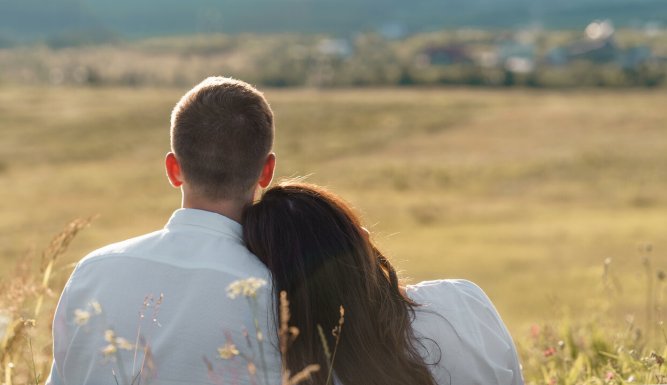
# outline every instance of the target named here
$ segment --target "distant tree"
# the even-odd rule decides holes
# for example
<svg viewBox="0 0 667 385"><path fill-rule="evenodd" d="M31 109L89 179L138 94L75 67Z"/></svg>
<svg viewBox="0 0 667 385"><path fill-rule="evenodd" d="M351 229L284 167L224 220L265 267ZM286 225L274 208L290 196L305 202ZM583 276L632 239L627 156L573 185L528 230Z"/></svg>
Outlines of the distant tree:
<svg viewBox="0 0 667 385"><path fill-rule="evenodd" d="M400 75L398 79L398 85L404 86L408 86L416 84L416 82L414 78L411 73L410 69L406 67L402 67L401 70Z"/></svg>
<svg viewBox="0 0 667 385"><path fill-rule="evenodd" d="M507 87L511 87L515 85L516 84L516 80L515 75L512 71L506 70L504 72L504 78L502 84L503 86Z"/></svg>

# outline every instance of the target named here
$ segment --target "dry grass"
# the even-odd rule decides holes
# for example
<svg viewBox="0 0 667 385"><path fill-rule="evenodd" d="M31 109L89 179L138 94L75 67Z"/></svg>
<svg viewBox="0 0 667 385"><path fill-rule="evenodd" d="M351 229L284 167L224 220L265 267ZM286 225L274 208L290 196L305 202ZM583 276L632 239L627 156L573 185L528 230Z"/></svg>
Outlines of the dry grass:
<svg viewBox="0 0 667 385"><path fill-rule="evenodd" d="M309 180L329 186L359 207L382 247L411 280L459 276L476 281L488 292L515 335L525 334L530 323L551 317L553 303L568 306L574 315L588 307L599 287L603 259L611 257L619 270L627 271L619 313L642 309L642 297L633 290L642 287L642 276L636 244L652 241L658 254L665 250L667 217L667 142L664 122L667 97L663 92L634 91L618 92L599 91L555 92L448 89L414 90L378 89L350 91L268 90L268 96L277 115L278 176L313 174ZM178 193L168 186L162 167L162 157L168 150L168 115L183 89L80 89L56 88L7 88L0 90L0 125L4 137L0 145L0 211L0 252L4 276L29 247L42 245L71 218L100 214L96 224L72 245L72 251L56 267L61 269L95 247L161 227L179 201ZM657 269L666 267L657 259Z"/></svg>
<svg viewBox="0 0 667 385"><path fill-rule="evenodd" d="M614 317L613 306L618 305L619 295L623 291L622 280L627 274L618 273L611 259L605 260L602 279L604 294L591 297L596 302L586 312L573 317L560 307L554 307L553 319L541 325L533 323L528 336L516 336L523 365L524 377L528 385L619 385L631 383L664 383L667 379L667 369L664 365L667 352L667 333L662 322L664 311L664 296L667 285L665 271L656 271L652 245L643 245L640 250L644 274L646 316L643 325L638 324L634 316L627 316L624 323ZM91 220L75 220L54 238L42 255L42 263L39 269L31 269L27 263L19 264L16 274L7 280L0 293L0 377L5 385L22 384L42 384L48 371L51 355L49 326L57 296L53 294L50 285L54 265L80 230L87 226ZM285 292L280 293L280 309L279 346L284 361L291 344L299 335L299 330L289 325L290 317L289 302ZM333 331L336 342L332 353L319 326L328 365L327 385L331 380L333 365L344 322L344 310L341 305L338 325ZM230 285L227 290L231 299L242 293L252 301L258 288L267 282L250 278ZM321 370L320 365L305 365L296 375L283 367L282 385L297 385L308 380L313 373ZM118 348L139 349L140 328L134 346L122 338L116 338L112 329L105 331L105 339L112 344L104 349L104 354L114 354ZM229 342L219 349L221 359L227 359L240 354L233 343ZM148 307L147 300L154 307L152 318L155 323L162 296L153 304L154 298L146 298L142 312ZM253 360L247 360L247 369L252 379L261 376ZM147 345L144 349L144 360L150 360L150 351ZM131 383L140 378L144 367L143 363ZM204 358L210 374L214 371L212 363ZM211 377L214 383L223 383L222 379ZM81 312L86 313L84 323L91 316L88 312ZM261 344L258 330L256 343ZM98 303L95 312L102 312ZM51 311L40 311L44 306ZM35 346L44 346L36 351ZM35 318L24 318L28 314Z"/></svg>
<svg viewBox="0 0 667 385"><path fill-rule="evenodd" d="M0 377L5 385L20 384L37 384L43 382L50 367L51 359L51 344L50 325L55 304L62 288L62 284L52 287L52 279L58 258L65 252L76 235L90 223L90 219L78 219L69 223L64 230L54 237L49 245L41 254L41 262L38 269L30 268L35 256L30 254L19 264L13 276L5 281L0 281L0 318L5 322L0 322Z"/></svg>
<svg viewBox="0 0 667 385"><path fill-rule="evenodd" d="M662 355L663 340L645 321L663 319L665 287L661 280L653 282L652 306L647 300L646 253L636 245L651 242L654 248L650 265L653 273L665 268L667 213L667 135L664 93L640 91L613 92L597 91L560 92L384 89L352 91L268 90L278 121L279 176L311 174L310 181L328 185L359 207L380 244L412 280L446 277L464 277L478 282L491 296L521 346L527 377L532 384L623 383L631 375L642 381L665 372L651 349ZM11 320L2 349L4 374L10 361L15 363L14 383L31 383L46 372L50 355L49 316L72 264L90 249L160 227L180 200L177 192L169 189L162 168L162 158L168 149L168 118L170 109L184 89L152 89L0 88L0 126L4 137L0 144L0 252L1 278L14 277L1 291L0 320ZM45 254L45 268L39 273L38 253L25 251L45 244L71 218L100 214L95 224L72 243L69 254ZM67 234L49 248L55 252L71 240ZM617 326L630 311L636 315L631 325ZM528 325L546 323L534 337ZM645 335L654 337L637 339L635 329ZM647 307L657 309L647 317Z"/></svg>

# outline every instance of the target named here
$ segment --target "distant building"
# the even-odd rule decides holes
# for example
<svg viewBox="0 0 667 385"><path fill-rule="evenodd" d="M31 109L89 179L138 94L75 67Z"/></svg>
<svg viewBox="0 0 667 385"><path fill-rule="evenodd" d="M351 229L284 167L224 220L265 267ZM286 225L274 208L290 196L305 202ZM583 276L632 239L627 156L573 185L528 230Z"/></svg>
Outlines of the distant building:
<svg viewBox="0 0 667 385"><path fill-rule="evenodd" d="M573 60L584 60L599 63L606 63L616 61L619 51L614 39L615 30L611 22L607 20L603 21L592 21L585 29L585 35L583 39L572 43L564 47L555 48L548 52L546 58L548 63L552 65L563 65Z"/></svg>
<svg viewBox="0 0 667 385"><path fill-rule="evenodd" d="M620 55L619 59L619 63L622 68L627 69L634 69L643 65L647 63L652 60L652 52L650 47L646 46L635 46L637 47L632 47L626 50Z"/></svg>
<svg viewBox="0 0 667 385"><path fill-rule="evenodd" d="M474 59L477 65L481 67L488 68L493 68L499 66L499 59L498 54L495 50L489 49L486 49L478 51L474 54Z"/></svg>
<svg viewBox="0 0 667 385"><path fill-rule="evenodd" d="M624 69L635 69L647 63L656 61L656 57L649 46L644 45L632 47L625 49L619 48L614 39L615 30L611 22L607 20L603 21L593 21L586 27L585 31L584 38L563 47L557 47L551 50L546 54L545 59L546 63L553 66L560 66L565 65L574 60L584 60L599 64L606 63L614 63Z"/></svg>
<svg viewBox="0 0 667 385"><path fill-rule="evenodd" d="M566 48L567 54L569 60L575 60L579 59L591 61L597 63L603 63L612 62L616 59L618 52L617 47L612 37L593 40L583 40L570 45Z"/></svg>
<svg viewBox="0 0 667 385"><path fill-rule="evenodd" d="M594 41L605 40L611 38L614 34L615 30L611 21L607 20L602 21L596 20L587 25L585 29L585 34L588 39Z"/></svg>
<svg viewBox="0 0 667 385"><path fill-rule="evenodd" d="M470 64L474 62L470 55L466 46L458 44L453 44L449 45L428 47L422 51L418 58L418 62L430 65L438 65L443 66L457 64Z"/></svg>
<svg viewBox="0 0 667 385"><path fill-rule="evenodd" d="M318 52L322 55L336 57L349 57L352 53L352 47L350 43L346 40L342 39L323 39L318 43L316 48Z"/></svg>
<svg viewBox="0 0 667 385"><path fill-rule="evenodd" d="M548 51L545 57L546 63L553 66L561 66L566 65L569 61L569 57L567 48L562 47L557 47Z"/></svg>
<svg viewBox="0 0 667 385"><path fill-rule="evenodd" d="M528 43L522 43L514 41L508 41L501 44L498 48L498 61L505 70L516 73L529 73L534 71L535 67L535 45Z"/></svg>

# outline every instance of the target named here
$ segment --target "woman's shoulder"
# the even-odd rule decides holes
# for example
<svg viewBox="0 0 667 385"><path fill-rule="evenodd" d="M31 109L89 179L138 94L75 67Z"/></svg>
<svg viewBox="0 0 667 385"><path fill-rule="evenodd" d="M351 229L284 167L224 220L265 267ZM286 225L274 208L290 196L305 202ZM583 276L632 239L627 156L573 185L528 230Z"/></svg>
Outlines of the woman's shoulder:
<svg viewBox="0 0 667 385"><path fill-rule="evenodd" d="M500 332L505 332L505 327L489 297L477 284L465 279L444 279L440 280L425 281L406 287L406 293L414 302L418 304L415 322L419 324L436 322L440 324L443 318L451 327L455 328L458 335L467 332L474 335L482 325L486 329L491 328L496 329Z"/></svg>
<svg viewBox="0 0 667 385"><path fill-rule="evenodd" d="M434 310L461 309L461 303L465 303L475 308L489 308L495 310L489 298L483 290L476 284L468 280L462 279L442 279L438 280L425 281L412 285L406 286L407 295L414 301L424 307Z"/></svg>
<svg viewBox="0 0 667 385"><path fill-rule="evenodd" d="M477 296L481 295L485 296L485 295L481 288L471 281L464 279L441 279L437 280L429 280L406 286L406 289L410 295L420 296L437 294L450 294L454 295L464 293L475 295Z"/></svg>
<svg viewBox="0 0 667 385"><path fill-rule="evenodd" d="M473 282L461 279L443 279L445 280L426 281L406 287L407 296L419 305L416 309L413 329L426 360L436 364L433 368L439 384L456 383L479 384L491 383L502 384L518 384L522 383L516 352L512 339L494 306L483 290Z"/></svg>

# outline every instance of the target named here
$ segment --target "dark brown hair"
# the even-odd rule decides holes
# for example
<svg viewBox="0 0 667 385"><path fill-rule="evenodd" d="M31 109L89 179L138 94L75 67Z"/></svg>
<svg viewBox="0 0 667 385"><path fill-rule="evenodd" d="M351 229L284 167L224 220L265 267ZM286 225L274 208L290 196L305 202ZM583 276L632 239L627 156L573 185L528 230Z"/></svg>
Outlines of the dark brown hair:
<svg viewBox="0 0 667 385"><path fill-rule="evenodd" d="M238 199L246 195L257 181L267 156L272 147L274 130L272 112L265 98L257 89L242 81L223 77L209 77L185 94L173 109L171 117L171 146L180 164L185 178L196 191L211 199Z"/></svg>
<svg viewBox="0 0 667 385"><path fill-rule="evenodd" d="M328 345L332 349L336 342L330 331L338 324L340 305L345 308L345 319L334 364L334 374L344 385L437 385L417 351L411 325L416 304L404 295L400 288L396 272L389 262L372 243L368 234L350 207L337 196L320 187L299 183L287 183L268 189L258 203L246 209L244 216L244 237L248 248L266 264L272 273L274 294L285 291L290 301L291 323L301 331L288 351L285 366L294 374L309 364L319 364L322 369L313 376L310 384L325 385L328 365L317 327L321 326L325 332Z"/></svg>

